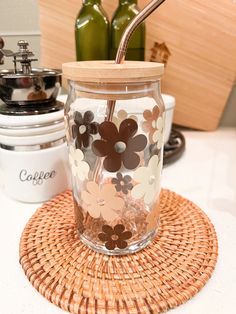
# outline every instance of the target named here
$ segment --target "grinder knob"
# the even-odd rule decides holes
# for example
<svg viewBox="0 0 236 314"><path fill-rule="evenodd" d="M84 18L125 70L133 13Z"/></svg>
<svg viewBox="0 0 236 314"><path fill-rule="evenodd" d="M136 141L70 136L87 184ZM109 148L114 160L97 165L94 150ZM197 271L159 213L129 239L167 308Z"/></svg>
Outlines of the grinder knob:
<svg viewBox="0 0 236 314"><path fill-rule="evenodd" d="M29 44L27 41L23 40L19 40L17 44L19 48L19 52L22 53L27 53L25 54L29 53L29 52L28 48Z"/></svg>

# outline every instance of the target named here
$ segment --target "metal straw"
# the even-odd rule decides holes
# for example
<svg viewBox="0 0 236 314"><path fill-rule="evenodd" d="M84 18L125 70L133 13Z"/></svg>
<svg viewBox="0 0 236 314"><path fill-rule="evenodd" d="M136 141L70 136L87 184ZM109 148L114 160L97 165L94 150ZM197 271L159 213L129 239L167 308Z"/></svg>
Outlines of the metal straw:
<svg viewBox="0 0 236 314"><path fill-rule="evenodd" d="M145 6L143 10L139 12L139 13L130 23L124 32L121 39L118 49L115 62L117 64L123 63L124 62L126 53L130 38L139 25L154 11L166 0L153 0L146 6Z"/></svg>
<svg viewBox="0 0 236 314"><path fill-rule="evenodd" d="M124 32L121 39L118 49L115 62L116 64L120 64L124 62L126 53L130 38L134 32L143 21L154 11L166 0L153 0L146 6L140 12L130 23ZM115 108L116 101L110 100L107 103L106 121L112 121L113 116ZM101 173L102 168L103 160L102 158L98 158L96 162L93 175L93 179L98 182L99 182L99 176Z"/></svg>
<svg viewBox="0 0 236 314"><path fill-rule="evenodd" d="M141 23L166 0L153 0L146 6L139 13L130 23L124 32L121 39L118 49L115 62L116 64L120 64L124 62L125 61L125 57L130 39L132 35ZM112 118L114 113L115 105L116 101L108 101L107 105L107 109L106 120L108 121L112 121Z"/></svg>

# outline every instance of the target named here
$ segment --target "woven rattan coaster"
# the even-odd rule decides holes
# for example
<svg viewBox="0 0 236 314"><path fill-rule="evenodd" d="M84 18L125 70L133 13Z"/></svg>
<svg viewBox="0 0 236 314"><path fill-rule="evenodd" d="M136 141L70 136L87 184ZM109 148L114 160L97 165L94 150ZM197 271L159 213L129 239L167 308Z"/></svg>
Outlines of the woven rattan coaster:
<svg viewBox="0 0 236 314"><path fill-rule="evenodd" d="M72 313L89 314L154 314L163 312L185 302L196 294L204 285L210 277L216 264L218 247L216 234L213 226L205 214L196 205L180 196L167 190L162 190L161 205L162 211L160 229L157 237L147 248L135 254L120 257L103 255L95 252L83 245L78 238L74 223L72 195L69 191L48 202L35 213L28 223L22 235L20 246L20 261L29 280L36 289L51 302Z"/></svg>

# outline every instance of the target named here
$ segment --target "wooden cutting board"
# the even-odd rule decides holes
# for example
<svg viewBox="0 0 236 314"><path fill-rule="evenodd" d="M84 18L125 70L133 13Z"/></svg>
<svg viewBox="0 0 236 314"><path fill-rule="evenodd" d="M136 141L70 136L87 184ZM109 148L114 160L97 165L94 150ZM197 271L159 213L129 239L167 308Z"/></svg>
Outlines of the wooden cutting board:
<svg viewBox="0 0 236 314"><path fill-rule="evenodd" d="M180 125L203 130L213 130L217 128L220 119L236 77L236 0L220 0L216 1L204 0L167 0L164 4L146 20L147 30L146 59L156 61L163 59L163 55L169 57L167 63L166 70L162 85L162 91L174 95L177 101L174 122ZM80 0L39 0L40 6L40 23L42 35L41 42L41 65L47 67L61 67L62 63L75 60L74 33L74 21L81 4ZM103 0L104 6L110 17L119 1ZM139 2L141 8L150 1L144 0Z"/></svg>

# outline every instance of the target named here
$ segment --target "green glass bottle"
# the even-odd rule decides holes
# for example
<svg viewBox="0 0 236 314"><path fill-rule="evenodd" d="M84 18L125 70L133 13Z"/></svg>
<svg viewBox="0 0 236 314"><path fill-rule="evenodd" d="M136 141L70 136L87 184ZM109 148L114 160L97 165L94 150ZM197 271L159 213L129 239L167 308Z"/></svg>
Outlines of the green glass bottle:
<svg viewBox="0 0 236 314"><path fill-rule="evenodd" d="M75 25L75 32L76 54L77 61L94 60L109 60L109 23L108 18L106 14L101 5L101 0L83 0L83 4L81 9L78 14Z"/></svg>
<svg viewBox="0 0 236 314"><path fill-rule="evenodd" d="M123 33L125 29L133 18L137 15L140 11L137 5L137 0L119 0L119 5L113 16L111 24L111 40L110 57L113 61L115 59L117 50ZM146 24L142 23L132 36L129 44L126 56L126 60L137 60L143 61L145 56L145 25Z"/></svg>

